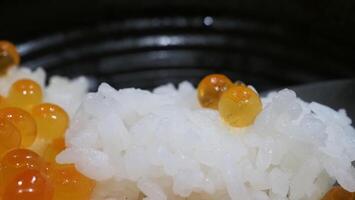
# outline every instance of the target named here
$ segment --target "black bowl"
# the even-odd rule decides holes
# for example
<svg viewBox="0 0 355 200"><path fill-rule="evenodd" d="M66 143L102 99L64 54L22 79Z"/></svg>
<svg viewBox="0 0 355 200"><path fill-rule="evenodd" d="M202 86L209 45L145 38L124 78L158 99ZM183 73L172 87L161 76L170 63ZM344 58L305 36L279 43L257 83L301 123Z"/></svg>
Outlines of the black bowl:
<svg viewBox="0 0 355 200"><path fill-rule="evenodd" d="M74 0L38 0L34 1L6 0L0 2L2 24L0 28L0 38L14 40L18 45L25 65L34 68L42 65L50 75L57 74L73 77L84 74L91 78L93 89L98 82L106 81L118 88L131 87L151 88L169 82L177 83L184 80L189 80L196 84L204 75L211 73L223 73L235 80L240 80L256 86L260 90L264 90L325 80L354 77L355 51L355 25L354 0L320 0L311 2L306 0L287 1L281 0L266 1L262 0L225 0L221 1L191 0L187 1L175 0Z"/></svg>
<svg viewBox="0 0 355 200"><path fill-rule="evenodd" d="M325 80L355 77L353 66L355 62L355 28L355 14L353 10L355 2L350 0L319 0L315 1L301 0L292 1L276 0L271 1L257 0L225 0L221 1L191 0L187 1L175 0L74 0L38 0L34 1L6 0L0 2L2 24L0 28L0 38L14 40L18 45L25 65L34 68L42 65L50 75L57 74L73 77L84 74L91 78L93 89L98 82L106 81L118 88L131 87L151 88L169 82L177 83L184 80L189 80L196 84L202 76L211 73L223 73L235 80L240 80L254 85L260 90L264 90Z"/></svg>
<svg viewBox="0 0 355 200"><path fill-rule="evenodd" d="M85 27L28 40L18 45L24 65L33 68L40 66L46 69L50 75L57 74L73 77L84 75L88 76L92 81L92 88L96 87L99 82L108 82L117 88L130 87L136 87L149 89L168 82L177 83L187 79L195 84L206 74L215 73L224 73L234 80L240 80L253 85L261 91L281 87L325 80L354 77L354 70L352 70L352 56L347 56L353 51L345 51L349 47L340 42L335 42L326 37L300 28L297 23L291 24L266 21L254 19L230 16L198 16L186 16L127 18Z"/></svg>

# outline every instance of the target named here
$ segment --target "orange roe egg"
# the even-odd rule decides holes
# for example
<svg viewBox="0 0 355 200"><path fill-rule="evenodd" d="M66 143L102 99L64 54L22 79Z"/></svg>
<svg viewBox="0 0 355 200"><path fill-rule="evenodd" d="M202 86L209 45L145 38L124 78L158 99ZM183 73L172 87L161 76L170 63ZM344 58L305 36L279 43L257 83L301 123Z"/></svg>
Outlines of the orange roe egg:
<svg viewBox="0 0 355 200"><path fill-rule="evenodd" d="M12 180L15 176L25 170L30 169L42 170L44 166L44 164L40 156L36 153L30 150L26 149L15 149L6 153L3 157L1 161L1 174L2 180L5 184Z"/></svg>
<svg viewBox="0 0 355 200"><path fill-rule="evenodd" d="M64 138L56 138L58 139L54 139L50 145L48 145L43 154L43 159L47 162L54 164L56 164L56 163L55 159L58 154L65 149L65 143Z"/></svg>
<svg viewBox="0 0 355 200"><path fill-rule="evenodd" d="M95 181L91 180L80 173L75 169L74 165L58 165L53 169L53 173L51 179L55 188L54 196L53 200L65 200L69 199L82 200L89 200L93 190L95 186Z"/></svg>
<svg viewBox="0 0 355 200"><path fill-rule="evenodd" d="M0 110L0 118L6 119L12 123L18 130L21 134L22 138L21 146L23 147L27 147L31 145L34 141L36 137L36 125L35 121L32 117L31 114L24 110L19 108L12 107L8 107Z"/></svg>
<svg viewBox="0 0 355 200"><path fill-rule="evenodd" d="M349 192L342 188L343 187L337 186L335 186L331 188L322 199L323 200L354 200L355 198L355 197L354 193Z"/></svg>
<svg viewBox="0 0 355 200"><path fill-rule="evenodd" d="M20 173L12 180L6 185L4 193L2 200L52 200L54 191L52 185L45 175L38 170L29 169Z"/></svg>
<svg viewBox="0 0 355 200"><path fill-rule="evenodd" d="M5 74L10 67L17 65L20 63L20 56L15 46L11 43L7 41L0 41L0 74Z"/></svg>
<svg viewBox="0 0 355 200"><path fill-rule="evenodd" d="M220 115L224 120L225 122L234 127L245 127L251 125L254 121L257 115L261 112L262 108L262 104L260 99L257 93L250 88L242 85L234 85L227 90L221 97L219 104L219 111Z"/></svg>
<svg viewBox="0 0 355 200"><path fill-rule="evenodd" d="M42 90L39 84L32 80L28 79L22 79L17 81L11 86L7 99L11 106L20 107L26 109L28 109L32 106L41 103L43 97Z"/></svg>
<svg viewBox="0 0 355 200"><path fill-rule="evenodd" d="M67 113L60 107L56 105L47 103L43 103L43 104L36 105L32 110L32 115L37 123L37 127L38 137L43 138L49 140L55 139L61 137L63 137L66 130L69 125L69 118Z"/></svg>
<svg viewBox="0 0 355 200"><path fill-rule="evenodd" d="M233 85L233 84L229 78L224 75L220 74L211 74L202 79L202 80L199 84L197 89L198 95L198 99L202 107L214 109L218 109L218 103L223 92L227 90L229 86Z"/></svg>
<svg viewBox="0 0 355 200"><path fill-rule="evenodd" d="M6 98L0 95L0 109L3 108L7 106Z"/></svg>
<svg viewBox="0 0 355 200"><path fill-rule="evenodd" d="M17 129L10 121L3 119L0 118L0 158L2 154L11 149L19 147L21 143L21 136L20 132Z"/></svg>

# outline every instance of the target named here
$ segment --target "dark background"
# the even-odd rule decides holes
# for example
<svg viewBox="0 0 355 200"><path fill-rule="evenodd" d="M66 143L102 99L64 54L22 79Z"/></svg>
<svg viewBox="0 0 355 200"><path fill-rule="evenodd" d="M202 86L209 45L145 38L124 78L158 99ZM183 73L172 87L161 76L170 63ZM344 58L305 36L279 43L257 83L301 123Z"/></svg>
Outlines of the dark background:
<svg viewBox="0 0 355 200"><path fill-rule="evenodd" d="M196 83L204 75L210 73L225 73L234 79L238 79L254 85L261 90L327 80L354 78L355 73L353 67L355 63L355 11L355 2L350 0L299 0L295 1L285 0L227 0L213 1L191 0L187 1L179 0L164 1L160 0L42 0L2 0L0 2L1 16L0 38L13 41L18 45L25 65L34 68L41 65L51 74L60 74L72 77L82 74L89 76L93 82L93 86L100 81L107 81L118 87L137 87L150 88L168 82L177 83L186 79Z"/></svg>

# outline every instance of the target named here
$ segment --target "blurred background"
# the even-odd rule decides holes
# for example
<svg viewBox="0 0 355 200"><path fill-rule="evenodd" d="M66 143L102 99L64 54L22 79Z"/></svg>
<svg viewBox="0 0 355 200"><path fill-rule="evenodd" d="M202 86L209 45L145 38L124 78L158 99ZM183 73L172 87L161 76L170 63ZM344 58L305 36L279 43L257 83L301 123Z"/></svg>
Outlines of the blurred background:
<svg viewBox="0 0 355 200"><path fill-rule="evenodd" d="M71 77L86 75L92 80L92 88L99 82L106 81L118 88L133 87L151 88L169 82L178 83L184 80L190 80L196 84L202 76L211 73L224 73L234 79L238 79L253 85L260 90L264 90L326 80L346 79L355 77L354 65L355 61L355 2L350 0L228 0L211 1L203 0L42 0L1 0L0 4L2 21L0 29L0 38L13 41L18 45L24 65L33 68L40 66L45 67L49 74L59 74Z"/></svg>

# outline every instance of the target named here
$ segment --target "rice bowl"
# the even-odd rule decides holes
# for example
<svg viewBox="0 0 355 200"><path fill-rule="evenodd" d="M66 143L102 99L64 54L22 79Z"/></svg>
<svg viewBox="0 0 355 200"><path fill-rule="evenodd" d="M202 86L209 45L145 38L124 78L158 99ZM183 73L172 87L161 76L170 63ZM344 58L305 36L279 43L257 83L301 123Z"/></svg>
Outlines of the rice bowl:
<svg viewBox="0 0 355 200"><path fill-rule="evenodd" d="M48 78L50 84L45 84L46 74L41 68L32 71L25 68L18 68L20 57L14 45L7 41L0 41L0 200L7 200L142 200L240 200L353 200L355 196L355 169L351 164L355 159L355 130L351 125L352 121L343 109L337 111L316 102L306 102L297 97L294 91L286 89L270 93L262 99L256 89L239 81L235 82L222 74L212 74L203 78L196 88L186 80L176 87L172 84L161 85L152 91L133 88L116 90L105 82L100 85L97 92L88 93L88 79L81 77L72 80L57 76ZM333 187L336 182L340 185Z"/></svg>

